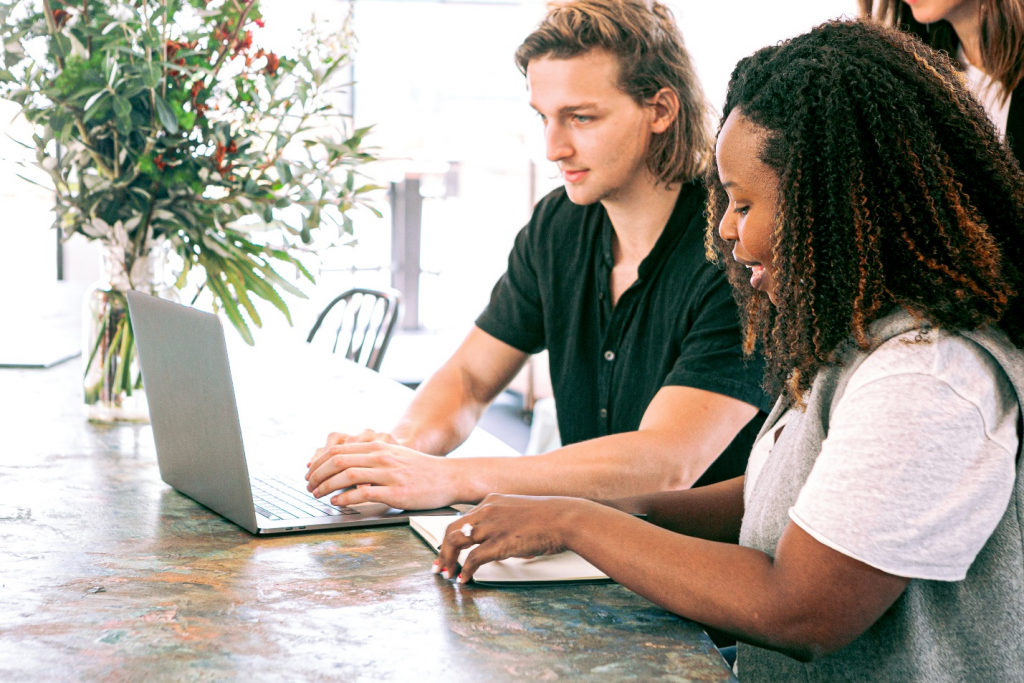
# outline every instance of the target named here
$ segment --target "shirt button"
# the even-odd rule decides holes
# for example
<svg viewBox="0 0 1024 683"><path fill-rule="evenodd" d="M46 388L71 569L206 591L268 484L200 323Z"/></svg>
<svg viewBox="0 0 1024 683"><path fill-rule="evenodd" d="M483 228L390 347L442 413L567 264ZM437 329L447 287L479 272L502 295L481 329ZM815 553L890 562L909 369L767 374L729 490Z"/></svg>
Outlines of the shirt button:
<svg viewBox="0 0 1024 683"><path fill-rule="evenodd" d="M604 300L605 296L606 295L602 292L599 292L598 296L599 298L599 300Z"/></svg>
<svg viewBox="0 0 1024 683"><path fill-rule="evenodd" d="M607 409L601 407L600 412L600 417L603 418L607 418L608 414L608 413Z"/></svg>
<svg viewBox="0 0 1024 683"><path fill-rule="evenodd" d="M611 350L607 350L604 354L604 356L605 360L609 361L613 361L615 357L615 353Z"/></svg>

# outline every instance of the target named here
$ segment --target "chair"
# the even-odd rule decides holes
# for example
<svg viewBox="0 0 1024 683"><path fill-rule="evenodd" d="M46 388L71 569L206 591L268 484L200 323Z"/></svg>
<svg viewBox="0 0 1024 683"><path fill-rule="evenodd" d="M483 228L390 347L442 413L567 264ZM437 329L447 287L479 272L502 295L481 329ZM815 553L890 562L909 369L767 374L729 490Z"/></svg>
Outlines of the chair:
<svg viewBox="0 0 1024 683"><path fill-rule="evenodd" d="M345 344L345 357L375 371L379 370L399 317L401 306L401 296L397 290L378 290L363 288L354 288L343 293L328 304L318 317L307 338L307 343L312 343L314 337L329 315L333 318L326 329L335 329L332 351L336 353L341 342ZM335 327L334 319L338 321Z"/></svg>

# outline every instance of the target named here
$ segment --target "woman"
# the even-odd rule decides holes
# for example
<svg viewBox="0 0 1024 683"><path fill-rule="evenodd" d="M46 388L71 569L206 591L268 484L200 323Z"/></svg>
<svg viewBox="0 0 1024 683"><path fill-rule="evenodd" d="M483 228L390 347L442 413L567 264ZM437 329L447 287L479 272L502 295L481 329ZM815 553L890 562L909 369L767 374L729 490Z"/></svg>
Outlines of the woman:
<svg viewBox="0 0 1024 683"><path fill-rule="evenodd" d="M860 0L862 13L913 33L932 46L953 56L962 67L973 93L983 104L1000 133L1006 137L1018 160L1024 160L1024 3L1019 0L877 0Z"/></svg>
<svg viewBox="0 0 1024 683"><path fill-rule="evenodd" d="M620 583L672 611L732 635L740 641L737 667L742 680L884 681L1013 680L1024 670L1024 540L1024 478L1017 472L1019 395L1024 395L1024 279L1018 267L1024 257L1024 177L947 58L901 32L863 23L833 23L742 60L733 74L717 145L711 207L718 254L736 259L729 266L747 325L747 347L765 349L768 384L783 394L756 443L746 476L701 489L616 501L609 506L577 499L492 496L450 528L435 570L454 576L460 551L476 543L461 569L462 583L485 561L573 549ZM647 523L623 512L647 513Z"/></svg>

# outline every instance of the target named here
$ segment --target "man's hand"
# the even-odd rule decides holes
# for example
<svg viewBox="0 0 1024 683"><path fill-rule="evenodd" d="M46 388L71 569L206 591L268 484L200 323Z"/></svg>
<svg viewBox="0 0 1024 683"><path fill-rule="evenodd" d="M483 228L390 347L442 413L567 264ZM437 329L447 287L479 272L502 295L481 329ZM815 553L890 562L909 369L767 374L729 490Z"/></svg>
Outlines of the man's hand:
<svg viewBox="0 0 1024 683"><path fill-rule="evenodd" d="M309 491L318 498L354 485L358 488L338 493L330 498L331 504L341 506L370 502L381 502L400 509L433 509L459 502L455 476L458 463L441 457L426 455L398 445L381 441L339 443L319 449L310 463L306 477Z"/></svg>
<svg viewBox="0 0 1024 683"><path fill-rule="evenodd" d="M469 582L480 565L513 557L529 557L559 553L566 549L566 539L573 527L573 522L582 507L596 504L580 499L557 497L536 497L490 494L477 507L451 524L447 530L434 571L449 579L457 574L459 583ZM461 551L474 545L478 546L470 551L460 572L458 560ZM464 530L470 530L468 537Z"/></svg>
<svg viewBox="0 0 1024 683"><path fill-rule="evenodd" d="M366 443L377 441L397 445L399 444L398 440L391 434L387 432L378 432L371 429L366 429L356 434L349 434L337 432L329 433L325 446L317 450L307 465L308 468L316 458L324 451L334 446L339 445L353 443Z"/></svg>

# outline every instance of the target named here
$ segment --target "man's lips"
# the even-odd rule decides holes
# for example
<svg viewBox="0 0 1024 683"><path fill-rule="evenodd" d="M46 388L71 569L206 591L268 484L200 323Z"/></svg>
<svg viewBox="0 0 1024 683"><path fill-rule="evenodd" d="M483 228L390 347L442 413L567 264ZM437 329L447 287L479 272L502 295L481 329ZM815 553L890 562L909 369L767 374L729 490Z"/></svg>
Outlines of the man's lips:
<svg viewBox="0 0 1024 683"><path fill-rule="evenodd" d="M574 183L580 181L589 171L588 169L574 170L563 169L562 171L565 182Z"/></svg>

